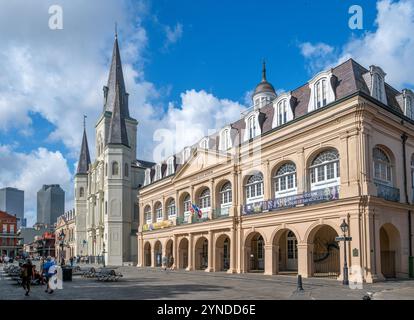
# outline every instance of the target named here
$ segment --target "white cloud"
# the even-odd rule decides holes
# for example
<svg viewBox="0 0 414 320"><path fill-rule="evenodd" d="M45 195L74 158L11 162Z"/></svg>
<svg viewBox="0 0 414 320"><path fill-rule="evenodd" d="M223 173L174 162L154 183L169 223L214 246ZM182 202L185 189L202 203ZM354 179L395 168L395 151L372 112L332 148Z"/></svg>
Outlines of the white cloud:
<svg viewBox="0 0 414 320"><path fill-rule="evenodd" d="M0 145L0 187L15 187L25 191L25 212L29 226L36 222L36 203L37 191L41 188L43 184L60 184L65 191L66 195L66 209L69 210L73 204L72 200L73 194L71 176L66 160L59 151L50 151L44 148L39 148L29 153L16 152L12 146L6 145Z"/></svg>
<svg viewBox="0 0 414 320"><path fill-rule="evenodd" d="M170 26L165 26L165 32L166 36L165 45L164 43L165 48L169 47L170 45L174 44L182 37L183 33L183 26L181 23L177 23L172 29Z"/></svg>
<svg viewBox="0 0 414 320"><path fill-rule="evenodd" d="M311 68L316 65L326 68L339 63L351 57L363 65L367 67L374 64L382 67L387 74L387 81L393 85L400 88L414 85L414 65L412 62L412 57L414 53L414 17L414 2L411 0L392 1L388 0L382 0L377 2L376 30L372 32L366 32L360 37L353 37L339 50L339 54L335 54L335 50L331 50L331 46L320 43L316 45L306 43L301 46L301 51L305 58L307 58Z"/></svg>
<svg viewBox="0 0 414 320"><path fill-rule="evenodd" d="M220 99L211 94L204 91L189 90L181 94L181 105L178 107L171 103L168 108L168 112L158 121L158 130L155 131L155 138L159 139L159 143L154 149L154 153L153 157L155 161L161 160L171 154L179 151L186 146L192 145L202 138L215 132L220 128L237 120L240 118L240 112L244 110L244 106L236 102L226 99ZM160 149L164 151L161 154Z"/></svg>

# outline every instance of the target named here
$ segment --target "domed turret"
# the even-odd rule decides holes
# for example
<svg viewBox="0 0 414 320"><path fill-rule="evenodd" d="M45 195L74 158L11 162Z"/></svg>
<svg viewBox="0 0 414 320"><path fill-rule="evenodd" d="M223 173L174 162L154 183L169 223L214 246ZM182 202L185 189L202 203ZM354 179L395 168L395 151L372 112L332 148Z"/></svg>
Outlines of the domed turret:
<svg viewBox="0 0 414 320"><path fill-rule="evenodd" d="M266 66L265 61L263 61L262 76L262 80L256 87L252 97L253 103L255 107L259 108L264 106L273 100L277 97L277 95L274 88L272 84L267 81L266 76Z"/></svg>

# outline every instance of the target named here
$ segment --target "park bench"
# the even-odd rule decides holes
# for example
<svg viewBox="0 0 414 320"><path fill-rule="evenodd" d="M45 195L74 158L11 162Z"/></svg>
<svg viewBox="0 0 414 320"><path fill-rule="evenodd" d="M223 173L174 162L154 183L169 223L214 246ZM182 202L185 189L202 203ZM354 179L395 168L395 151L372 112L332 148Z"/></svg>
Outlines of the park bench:
<svg viewBox="0 0 414 320"><path fill-rule="evenodd" d="M124 276L120 273L115 273L117 272L113 269L110 269L102 268L96 275L97 280L100 281L108 282L109 281L117 281Z"/></svg>

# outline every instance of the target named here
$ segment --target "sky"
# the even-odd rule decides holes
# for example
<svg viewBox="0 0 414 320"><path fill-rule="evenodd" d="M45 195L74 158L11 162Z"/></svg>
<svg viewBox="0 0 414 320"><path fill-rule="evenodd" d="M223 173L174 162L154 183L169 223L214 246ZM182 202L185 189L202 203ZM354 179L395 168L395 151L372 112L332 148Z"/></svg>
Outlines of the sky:
<svg viewBox="0 0 414 320"><path fill-rule="evenodd" d="M238 120L242 111L250 106L250 94L261 78L261 63L266 60L268 79L280 93L302 86L318 72L331 67L351 57L366 67L373 64L381 66L387 74L386 81L399 90L414 87L414 65L412 61L414 50L414 0L358 0L283 1L179 0L87 0L0 1L0 187L10 186L25 190L25 210L29 226L36 222L36 194L43 184L60 184L66 192L66 210L73 208L73 178L79 156L84 114L87 115L87 131L92 160L95 154L94 127L103 107L103 87L107 82L116 22L127 90L130 95L130 114L138 120L138 159L157 161L229 123ZM355 12L349 13L349 8L357 3L362 10L362 29L350 29L349 21ZM55 16L55 11L48 12L53 4L62 8L62 29L49 29L49 20Z"/></svg>

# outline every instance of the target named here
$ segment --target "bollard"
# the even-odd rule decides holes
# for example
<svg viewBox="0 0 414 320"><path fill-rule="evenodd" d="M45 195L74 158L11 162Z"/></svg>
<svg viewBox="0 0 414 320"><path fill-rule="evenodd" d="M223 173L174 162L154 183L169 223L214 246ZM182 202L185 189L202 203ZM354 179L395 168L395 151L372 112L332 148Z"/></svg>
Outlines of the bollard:
<svg viewBox="0 0 414 320"><path fill-rule="evenodd" d="M302 276L300 275L298 275L297 282L297 291L304 291L302 284Z"/></svg>

